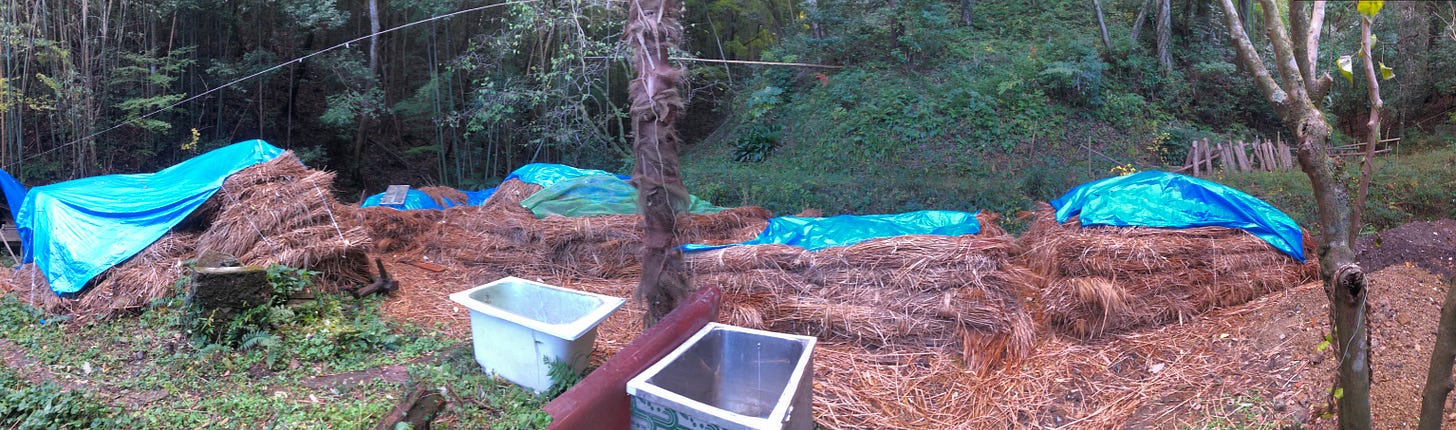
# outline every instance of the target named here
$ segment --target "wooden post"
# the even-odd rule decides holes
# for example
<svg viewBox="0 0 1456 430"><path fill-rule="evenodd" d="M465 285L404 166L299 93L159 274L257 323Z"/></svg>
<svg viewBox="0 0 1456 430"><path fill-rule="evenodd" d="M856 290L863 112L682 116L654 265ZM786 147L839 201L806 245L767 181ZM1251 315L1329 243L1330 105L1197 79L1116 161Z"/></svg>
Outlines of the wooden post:
<svg viewBox="0 0 1456 430"><path fill-rule="evenodd" d="M1225 173L1233 171L1236 163L1232 159L1233 146L1231 142L1227 144L1220 144L1220 148L1222 152L1223 159L1221 164Z"/></svg>
<svg viewBox="0 0 1456 430"><path fill-rule="evenodd" d="M1240 171L1247 171L1251 169L1250 161L1245 151L1245 146L1244 142L1239 142L1236 148L1235 154Z"/></svg>
<svg viewBox="0 0 1456 430"><path fill-rule="evenodd" d="M1277 163L1273 149L1272 143L1265 141L1263 144L1263 149L1267 155L1268 159L1270 163L1264 167L1268 171L1274 171Z"/></svg>
<svg viewBox="0 0 1456 430"><path fill-rule="evenodd" d="M1205 154L1204 174L1212 174L1213 166L1213 160L1216 153L1213 146L1206 137L1203 141L1203 147Z"/></svg>
<svg viewBox="0 0 1456 430"><path fill-rule="evenodd" d="M1192 175L1196 176L1200 175L1200 166L1203 161L1204 160L1198 159L1198 140L1193 140L1191 146L1188 146L1188 152L1192 152Z"/></svg>

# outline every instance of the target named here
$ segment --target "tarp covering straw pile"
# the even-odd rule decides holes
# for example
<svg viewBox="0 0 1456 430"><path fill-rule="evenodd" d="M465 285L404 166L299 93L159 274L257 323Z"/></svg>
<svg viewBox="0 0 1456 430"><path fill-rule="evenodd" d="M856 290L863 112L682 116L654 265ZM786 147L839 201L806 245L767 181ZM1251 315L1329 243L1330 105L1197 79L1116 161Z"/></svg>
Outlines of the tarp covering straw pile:
<svg viewBox="0 0 1456 430"><path fill-rule="evenodd" d="M482 206L452 207L441 212L437 221L426 221L431 216L409 221L411 227L395 228L401 231L384 231L377 219L381 217L407 218L411 216L391 209L369 208L359 218L373 229L375 241L433 260L456 262L467 266L499 268L516 275L541 274L568 274L608 279L636 276L641 270L639 258L642 236L639 215L610 215L586 217L549 216L539 220L519 202L541 187L512 179L504 182ZM678 225L678 234L682 241L725 243L746 240L763 229L770 214L766 209L749 206L726 210L718 213L684 215Z"/></svg>
<svg viewBox="0 0 1456 430"><path fill-rule="evenodd" d="M32 264L12 272L10 279L0 280L0 290L13 291L18 296L51 313L72 314L79 318L100 317L143 306L170 293L175 281L186 274L184 262L209 250L235 255L243 264L258 265L279 264L319 271L321 287L330 288L368 280L367 250L370 245L368 235L359 227L336 222L348 207L337 203L331 194L333 173L308 169L290 152L230 175L221 189L172 231L129 260L106 271L94 281L94 286L75 297L59 297L51 292Z"/></svg>
<svg viewBox="0 0 1456 430"><path fill-rule="evenodd" d="M728 324L817 336L829 343L845 343L872 350L907 348L926 348L961 357L969 370L984 371L1019 360L1031 352L1034 327L1029 313L1020 305L1031 276L1025 268L1011 263L1014 239L992 225L995 215L983 213L977 216L983 226L980 234L956 236L912 235L873 239L847 246L810 251L798 247L773 244L732 247L688 254L686 260L698 283L718 285L725 291L724 310Z"/></svg>
<svg viewBox="0 0 1456 430"><path fill-rule="evenodd" d="M1052 207L1043 203L1033 214L1032 226L1020 238L1026 251L1022 258L1042 279L1041 300L1048 323L1067 334L1089 338L1182 321L1211 309L1241 304L1259 296L1313 281L1319 273L1312 249L1306 249L1307 261L1302 264L1260 239L1240 229L1221 227L1201 227L1178 229L1136 227L1082 226L1077 218L1058 224ZM1304 243L1307 248L1314 242L1306 237Z"/></svg>

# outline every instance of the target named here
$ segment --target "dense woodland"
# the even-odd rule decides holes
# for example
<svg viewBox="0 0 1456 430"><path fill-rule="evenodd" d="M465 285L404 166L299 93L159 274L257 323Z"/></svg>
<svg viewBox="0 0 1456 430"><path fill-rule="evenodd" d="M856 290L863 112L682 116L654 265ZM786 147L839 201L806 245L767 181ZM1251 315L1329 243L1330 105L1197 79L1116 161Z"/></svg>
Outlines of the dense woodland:
<svg viewBox="0 0 1456 430"><path fill-rule="evenodd" d="M787 213L811 207L831 212L888 212L926 208L1020 210L1115 168L1148 169L1181 164L1192 140L1279 137L1280 121L1236 61L1217 2L1201 0L1035 0L1011 2L967 0L690 0L685 3L688 38L678 57L688 69L689 112L680 124L686 142L685 173L691 191L722 205L756 204ZM0 112L0 164L28 186L99 174L151 171L227 143L258 137L294 151L312 166L338 170L350 199L392 183L483 189L526 161L557 162L621 172L631 171L625 88L630 71L620 39L627 7L619 2L536 0L495 3L449 0L170 0L166 1L6 0L0 6ZM1456 130L1456 2L1391 2L1375 21L1373 55L1396 75L1383 83L1385 136L1402 138L1402 152L1449 150ZM1368 107L1364 82L1337 77L1322 104L1336 130L1335 146L1359 141ZM1329 5L1318 63L1334 72L1337 58L1357 51L1361 26L1353 2ZM1440 196L1370 216L1377 225L1414 217L1453 216L1456 203ZM1249 22L1256 47L1268 49L1257 22ZM376 36L374 32L478 7ZM719 59L801 65L723 64ZM1254 1L1237 1L1249 13L1259 8Z"/></svg>

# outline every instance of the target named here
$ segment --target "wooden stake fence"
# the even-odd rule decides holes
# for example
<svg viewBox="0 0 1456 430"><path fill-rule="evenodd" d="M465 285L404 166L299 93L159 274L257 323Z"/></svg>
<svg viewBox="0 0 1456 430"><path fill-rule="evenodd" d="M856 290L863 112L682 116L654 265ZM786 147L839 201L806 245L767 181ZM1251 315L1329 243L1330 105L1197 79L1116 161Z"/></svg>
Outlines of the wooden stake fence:
<svg viewBox="0 0 1456 430"><path fill-rule="evenodd" d="M1250 142L1240 141L1214 144L1207 138L1192 142L1183 167L1174 171L1179 172L1191 170L1194 176L1204 176L1214 173L1216 168L1225 172L1270 171L1284 171L1296 169L1292 148L1279 141L1266 140Z"/></svg>

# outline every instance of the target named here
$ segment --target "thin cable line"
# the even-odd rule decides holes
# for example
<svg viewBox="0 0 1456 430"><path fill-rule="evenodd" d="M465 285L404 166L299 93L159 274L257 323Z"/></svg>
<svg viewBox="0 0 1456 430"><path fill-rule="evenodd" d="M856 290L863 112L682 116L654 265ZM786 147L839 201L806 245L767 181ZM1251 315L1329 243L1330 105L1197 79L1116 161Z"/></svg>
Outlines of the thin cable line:
<svg viewBox="0 0 1456 430"><path fill-rule="evenodd" d="M4 164L2 168L9 169L13 164L21 163L96 137L140 120L145 119L231 86L254 78L292 64L299 63L309 58L379 35L421 24L451 17L462 14L503 6L533 3L541 0L518 0L507 2L481 6L423 19L394 27L375 33L370 33L277 65L235 80L137 117L123 121L109 128L32 155L24 157L14 162Z"/></svg>

